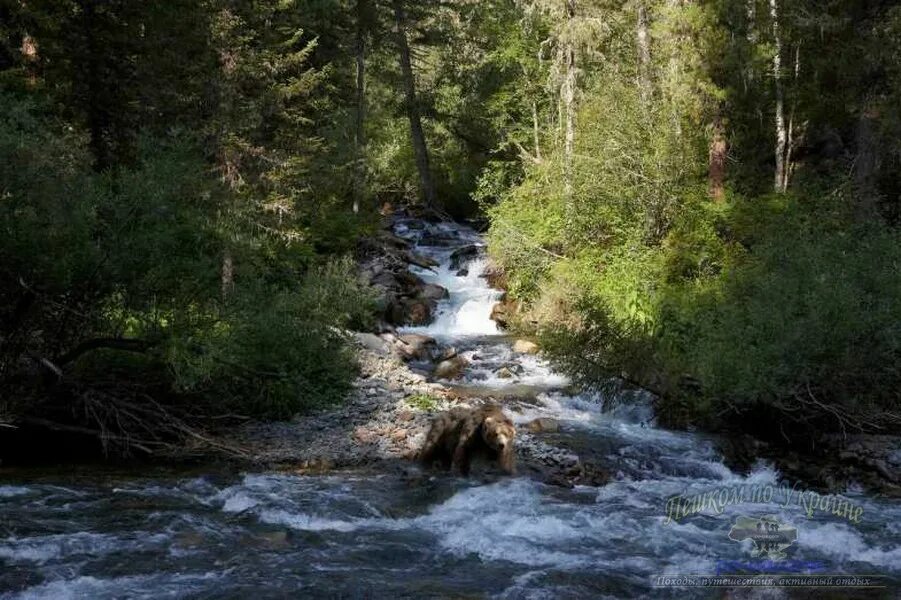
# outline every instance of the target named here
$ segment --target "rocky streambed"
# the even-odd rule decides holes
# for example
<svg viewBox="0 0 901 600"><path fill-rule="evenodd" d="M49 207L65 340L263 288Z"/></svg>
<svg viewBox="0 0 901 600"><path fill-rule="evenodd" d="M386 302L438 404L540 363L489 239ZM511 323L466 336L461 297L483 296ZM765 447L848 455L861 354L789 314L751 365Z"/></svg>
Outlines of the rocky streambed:
<svg viewBox="0 0 901 600"><path fill-rule="evenodd" d="M468 227L446 222L430 222L399 213L390 217L387 229L368 243L361 272L380 293L381 333L352 333L362 370L349 400L341 406L287 422L246 424L228 442L246 449L260 465L306 473L345 468L406 469L420 447L434 415L454 407L473 407L488 403L500 404L518 424L517 454L520 473L543 482L566 486L603 484L609 476L601 456L585 447L574 453L567 436L559 436L561 425L556 414L538 401L543 393L568 393L568 382L537 356L538 347L530 341L511 338L503 333L504 293L498 290L479 235Z"/></svg>

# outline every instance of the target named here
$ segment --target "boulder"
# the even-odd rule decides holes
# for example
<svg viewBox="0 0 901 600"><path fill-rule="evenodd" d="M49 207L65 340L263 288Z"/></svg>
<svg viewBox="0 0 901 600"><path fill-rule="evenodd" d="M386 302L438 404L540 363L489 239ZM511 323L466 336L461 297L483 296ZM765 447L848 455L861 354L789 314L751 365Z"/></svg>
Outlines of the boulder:
<svg viewBox="0 0 901 600"><path fill-rule="evenodd" d="M411 248L411 242L400 237L388 231L380 231L377 237L378 241L386 246L392 247L403 250Z"/></svg>
<svg viewBox="0 0 901 600"><path fill-rule="evenodd" d="M469 269L465 268L462 268L456 272L456 276L459 277L465 277L469 275Z"/></svg>
<svg viewBox="0 0 901 600"><path fill-rule="evenodd" d="M424 231L420 239L420 243L426 246L443 247L454 246L460 242L459 235L456 231L431 228Z"/></svg>
<svg viewBox="0 0 901 600"><path fill-rule="evenodd" d="M513 351L517 353L528 354L537 354L539 350L538 345L533 342L526 340L519 339L514 342L513 347Z"/></svg>
<svg viewBox="0 0 901 600"><path fill-rule="evenodd" d="M501 379L510 379L514 377L514 373L506 367L502 367L495 372L495 376Z"/></svg>
<svg viewBox="0 0 901 600"><path fill-rule="evenodd" d="M507 290L508 286L508 283L506 275L502 268L491 262L481 276L485 278L489 286L495 289Z"/></svg>
<svg viewBox="0 0 901 600"><path fill-rule="evenodd" d="M438 349L436 340L429 336L418 334L405 334L397 337L397 341L394 345L395 350L400 356L406 360L415 360L422 361L429 360L436 354Z"/></svg>
<svg viewBox="0 0 901 600"><path fill-rule="evenodd" d="M450 269L459 269L464 267L468 263L477 257L478 257L481 252L481 248L476 245L468 245L454 251L450 256Z"/></svg>
<svg viewBox="0 0 901 600"><path fill-rule="evenodd" d="M496 322L500 328L505 329L508 327L510 318L510 308L506 302L497 302L492 308L490 319Z"/></svg>
<svg viewBox="0 0 901 600"><path fill-rule="evenodd" d="M445 379L449 380L458 379L462 376L465 369L469 362L461 356L456 356L438 363L433 373L434 379Z"/></svg>
<svg viewBox="0 0 901 600"><path fill-rule="evenodd" d="M527 429L533 433L555 433L559 431L559 423L555 419L542 417L543 418L536 418L527 424Z"/></svg>
<svg viewBox="0 0 901 600"><path fill-rule="evenodd" d="M394 274L394 277L397 282L398 295L405 296L414 297L420 294L426 284L423 280L414 274L407 271L400 271Z"/></svg>
<svg viewBox="0 0 901 600"><path fill-rule="evenodd" d="M426 325L430 323L432 315L432 308L430 303L424 300L413 299L403 302L403 323L416 326Z"/></svg>
<svg viewBox="0 0 901 600"><path fill-rule="evenodd" d="M381 287L387 289L397 289L399 285L397 278L389 271L382 270L374 273L374 274L370 279L370 283L374 286Z"/></svg>
<svg viewBox="0 0 901 600"><path fill-rule="evenodd" d="M404 304L395 298L387 299L387 305L384 312L384 318L387 323L394 325L405 325L405 313Z"/></svg>
<svg viewBox="0 0 901 600"><path fill-rule="evenodd" d="M449 297L449 293L447 289L437 284L425 284L419 294L420 298L428 300L441 300Z"/></svg>
<svg viewBox="0 0 901 600"><path fill-rule="evenodd" d="M353 332L353 336L357 344L361 347L371 351L379 355L386 355L390 350L389 344L382 338L374 334L363 332Z"/></svg>
<svg viewBox="0 0 901 600"><path fill-rule="evenodd" d="M426 269L432 269L440 264L433 259L411 252L407 252L402 255L405 261L416 266Z"/></svg>
<svg viewBox="0 0 901 600"><path fill-rule="evenodd" d="M453 346L449 346L442 349L439 356L436 360L440 362L454 358L458 355L458 351Z"/></svg>

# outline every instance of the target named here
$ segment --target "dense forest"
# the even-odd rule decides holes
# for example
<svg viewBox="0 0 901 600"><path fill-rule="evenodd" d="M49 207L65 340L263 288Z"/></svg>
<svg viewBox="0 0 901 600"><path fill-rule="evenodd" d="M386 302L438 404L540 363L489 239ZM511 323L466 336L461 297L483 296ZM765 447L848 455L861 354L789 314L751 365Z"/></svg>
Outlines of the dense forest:
<svg viewBox="0 0 901 600"><path fill-rule="evenodd" d="M898 432L901 369L901 5L880 0L440 0L27 0L2 0L0 18L0 425L30 424L79 431L104 430L108 442L153 423L167 423L175 436L189 423L235 414L281 419L341 399L354 377L354 355L344 332L373 327L383 309L355 266L360 241L374 233L383 204L426 207L431 213L485 220L491 255L506 282L510 328L536 339L544 351L587 386L602 386L612 378L654 391L667 424L721 428L736 425L789 438L811 431Z"/></svg>

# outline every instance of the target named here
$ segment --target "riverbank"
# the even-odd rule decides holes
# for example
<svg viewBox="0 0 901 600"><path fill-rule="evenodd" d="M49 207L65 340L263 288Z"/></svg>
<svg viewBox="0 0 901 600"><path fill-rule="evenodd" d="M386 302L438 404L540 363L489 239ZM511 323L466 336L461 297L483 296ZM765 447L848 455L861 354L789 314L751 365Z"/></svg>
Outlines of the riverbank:
<svg viewBox="0 0 901 600"><path fill-rule="evenodd" d="M247 452L251 462L270 469L304 473L322 473L339 469L369 467L400 468L415 468L412 462L423 441L433 417L440 412L455 407L472 407L492 402L500 403L513 416L522 416L531 408L529 404L513 397L475 396L462 394L445 384L430 382L424 374L414 371L402 359L403 353L396 347L404 342L390 334L383 337L366 333L355 333L361 373L347 402L336 408L282 422L250 422L222 440ZM556 421L546 418L527 421L517 418L522 425L517 432L517 459L519 473L556 485L599 485L606 481L607 473L600 463L543 441L542 435L556 432Z"/></svg>
<svg viewBox="0 0 901 600"><path fill-rule="evenodd" d="M505 338L489 316L495 294L484 276L484 250L476 233L433 215L411 215L403 209L385 217L382 231L364 242L360 251L361 275L377 290L381 333L359 332L351 333L361 372L346 400L334 407L281 422L251 422L229 432L221 441L224 446L239 448L247 461L266 468L304 473L320 473L349 468L411 468L434 415L454 407L473 407L488 403L499 403L518 423L517 456L519 473L546 482L564 486L604 484L609 477L600 457L568 448L565 443L547 441L560 431L556 419L536 413L536 394L543 389L542 373L528 374L521 361L534 361L534 344ZM426 279L442 270L445 276L439 281L456 290ZM486 376L497 377L492 388L478 385Z"/></svg>
<svg viewBox="0 0 901 600"><path fill-rule="evenodd" d="M549 411L535 412L544 382L560 379L531 357L538 347L529 342L501 338L498 348L478 341L466 352L454 338L425 336L421 331L442 333L455 328L490 331L484 320L488 315L466 316L474 322L450 323L440 307L450 304L448 290L437 283L425 281L442 268L435 258L447 255L445 269L458 277L469 277L468 267L483 271L475 274L491 286L503 286L503 278L490 263L478 260L485 254L477 238L458 236L454 227L442 227L438 216L415 214L400 210L384 218L382 231L362 245L361 274L380 292L381 333L352 333L361 371L347 400L333 408L281 422L250 422L228 433L223 443L245 451L250 463L273 469L304 473L320 473L349 468L416 469L412 460L421 445L432 418L441 411L460 406L476 406L488 402L499 403L518 423L517 450L520 472L545 482L566 486L605 484L613 468L604 444L576 442L572 436L559 435L560 424ZM901 438L890 436L822 436L819 446L800 448L766 442L738 431L708 432L727 466L740 472L749 472L760 460L770 461L789 480L819 489L839 492L854 484L891 497L901 497L898 475L901 461ZM515 308L498 293L498 303L479 298L492 321L502 323ZM523 378L523 359L539 371ZM500 352L499 358L482 356L489 347L488 354ZM486 375L495 385L482 385ZM442 249L429 256L428 248ZM427 253L422 254L418 244L424 244ZM402 333L411 326L418 332ZM459 383L471 377L470 386Z"/></svg>
<svg viewBox="0 0 901 600"><path fill-rule="evenodd" d="M383 229L363 243L359 256L361 276L378 291L379 323L373 332L348 333L360 370L347 397L325 409L281 421L243 420L187 439L186 443L150 458L157 464L178 464L225 460L231 467L319 474L348 469L420 472L414 461L433 416L452 407L499 403L518 424L517 451L520 475L560 486L601 485L618 476L643 477L641 470L619 464L607 440L579 434L572 429L572 402L601 416L612 409L641 413L633 422L643 426L655 422L650 394L628 392L617 397L579 393L538 354L535 344L507 336L495 323L502 324L515 308L496 287L503 286L503 276L485 257L485 250L477 233L437 217L398 211L384 217ZM705 432L727 468L747 474L763 460L774 465L785 480L822 490L841 492L853 485L891 497L901 497L901 438L894 436L820 436L815 446L798 447L759 440L738 430ZM59 459L58 453L36 461L50 463Z"/></svg>
<svg viewBox="0 0 901 600"><path fill-rule="evenodd" d="M534 361L525 366L538 371L524 374L523 361L538 349L531 342L504 340L496 347L480 342L464 352L454 340L439 335L440 341L422 333L402 333L405 327L443 333L450 328L484 328L486 315L466 315L467 322L450 324L441 307L451 304L446 288L426 280L439 266L435 256L448 255L446 270L458 277L469 277L468 266L484 254L476 239L455 237L454 231L400 211L385 219L385 230L368 243L362 271L381 291L382 333L353 333L361 372L347 401L336 408L282 422L248 423L229 436L228 443L245 448L254 463L308 474L358 467L409 468L431 421L438 412L457 406L474 406L488 402L500 403L519 425L517 448L520 471L541 481L567 486L603 484L618 469L605 454L604 443L575 443L573 437L556 435L561 428L552 411L536 412L542 384L560 377ZM738 431L707 432L728 467L747 473L761 460L773 463L785 479L825 491L841 492L854 484L891 497L901 497L901 438L894 436L820 436L814 446L799 447L764 441ZM480 297L480 311L490 310L492 321L501 321L508 304L500 294L496 304ZM493 287L504 279L485 261L472 264ZM429 248L444 248L434 256L420 254L413 239ZM487 375L495 386L481 385ZM452 310L470 310L458 303ZM470 385L459 385L458 379L467 380Z"/></svg>

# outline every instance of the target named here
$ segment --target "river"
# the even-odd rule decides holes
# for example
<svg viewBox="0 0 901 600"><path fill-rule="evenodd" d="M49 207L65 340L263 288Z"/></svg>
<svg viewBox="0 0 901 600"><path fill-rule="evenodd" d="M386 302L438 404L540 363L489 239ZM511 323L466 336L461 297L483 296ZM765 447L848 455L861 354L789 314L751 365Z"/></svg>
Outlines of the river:
<svg viewBox="0 0 901 600"><path fill-rule="evenodd" d="M148 471L144 473L91 469L14 472L0 482L0 598L25 598L549 598L723 597L724 589L656 587L664 576L749 572L881 575L875 594L890 597L901 581L901 506L897 501L869 496L855 486L843 492L841 505L823 498L799 487L786 488L774 466L761 462L744 475L727 469L711 440L701 434L658 429L645 397L615 398L576 391L540 357L516 353L488 315L501 292L489 288L481 274L486 262L477 256L467 264L468 274L449 264L452 251L483 241L474 231L459 225L400 221L396 233L418 242L417 251L440 261L437 270L411 268L424 279L450 290L431 326L410 329L455 345L472 363L457 385L501 397L508 393L534 398L527 408L510 415L521 426L537 417L553 417L561 428L543 439L602 456L613 477L605 486L557 487L523 476L485 481L441 475L412 479L396 472L358 471L306 476L267 472L248 473ZM730 540L730 531L743 517L762 518L795 535L778 558L754 556L754 542ZM707 498L700 510L679 516L671 497ZM800 592L783 588L767 592L767 597L792 597Z"/></svg>

